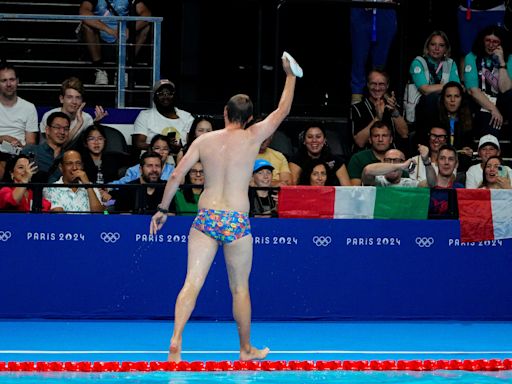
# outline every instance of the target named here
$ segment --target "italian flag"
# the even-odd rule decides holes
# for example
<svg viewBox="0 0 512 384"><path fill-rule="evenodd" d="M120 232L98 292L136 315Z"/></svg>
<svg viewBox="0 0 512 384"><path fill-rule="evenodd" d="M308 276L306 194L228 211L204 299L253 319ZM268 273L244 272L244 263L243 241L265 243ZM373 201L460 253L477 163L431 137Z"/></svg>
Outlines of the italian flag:
<svg viewBox="0 0 512 384"><path fill-rule="evenodd" d="M457 189L457 195L459 214L461 236L461 241L466 242L470 242L499 239L512 238L512 190L493 189L489 190L485 189Z"/></svg>
<svg viewBox="0 0 512 384"><path fill-rule="evenodd" d="M278 209L279 217L290 218L337 218L354 219L427 219L430 196L430 190L426 188L380 187L335 187L288 186L280 188Z"/></svg>

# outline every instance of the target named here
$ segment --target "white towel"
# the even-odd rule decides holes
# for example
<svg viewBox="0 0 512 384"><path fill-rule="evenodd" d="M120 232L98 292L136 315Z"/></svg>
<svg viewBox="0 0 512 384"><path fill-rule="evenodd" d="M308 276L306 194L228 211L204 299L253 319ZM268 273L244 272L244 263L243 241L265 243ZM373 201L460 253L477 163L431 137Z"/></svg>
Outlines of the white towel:
<svg viewBox="0 0 512 384"><path fill-rule="evenodd" d="M288 52L284 51L282 57L283 58L287 58L290 63L290 67L292 71L293 74L297 77L301 78L303 75L303 71L302 69L296 61Z"/></svg>

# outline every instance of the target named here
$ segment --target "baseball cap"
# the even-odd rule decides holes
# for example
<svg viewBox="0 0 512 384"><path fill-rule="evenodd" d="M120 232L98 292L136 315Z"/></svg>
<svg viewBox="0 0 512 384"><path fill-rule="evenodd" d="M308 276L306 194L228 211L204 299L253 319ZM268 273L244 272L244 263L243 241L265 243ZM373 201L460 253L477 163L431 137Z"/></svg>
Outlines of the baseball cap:
<svg viewBox="0 0 512 384"><path fill-rule="evenodd" d="M482 136L479 141L478 148L479 149L483 146L489 144L493 145L498 149L500 149L500 145L498 139L494 136L490 134L489 134Z"/></svg>
<svg viewBox="0 0 512 384"><path fill-rule="evenodd" d="M174 83L167 79L161 79L155 83L153 88L153 92L157 92L160 88L166 86L172 89L173 90L175 90L175 86Z"/></svg>
<svg viewBox="0 0 512 384"><path fill-rule="evenodd" d="M268 169L272 171L274 170L274 168L270 162L264 159L256 159L253 169L253 173L255 173L263 169Z"/></svg>

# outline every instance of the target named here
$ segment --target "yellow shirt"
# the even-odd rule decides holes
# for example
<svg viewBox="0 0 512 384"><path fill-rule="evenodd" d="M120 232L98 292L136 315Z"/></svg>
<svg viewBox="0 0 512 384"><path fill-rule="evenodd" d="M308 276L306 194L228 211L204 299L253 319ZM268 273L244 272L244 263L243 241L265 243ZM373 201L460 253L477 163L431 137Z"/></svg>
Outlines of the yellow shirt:
<svg viewBox="0 0 512 384"><path fill-rule="evenodd" d="M291 173L286 157L280 152L270 148L268 148L261 154L257 154L257 159L264 159L270 162L274 168L272 178L273 181L280 181L280 175L282 172L287 173L285 172Z"/></svg>

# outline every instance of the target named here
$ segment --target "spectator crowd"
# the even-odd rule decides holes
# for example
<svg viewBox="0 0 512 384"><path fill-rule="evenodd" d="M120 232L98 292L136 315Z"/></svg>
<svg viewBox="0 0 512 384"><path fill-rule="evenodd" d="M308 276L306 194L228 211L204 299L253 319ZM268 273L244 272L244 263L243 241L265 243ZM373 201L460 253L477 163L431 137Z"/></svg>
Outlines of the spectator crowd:
<svg viewBox="0 0 512 384"><path fill-rule="evenodd" d="M511 189L512 169L507 166L508 154L502 146L512 139L512 53L504 1L472 2L461 1L459 22L460 57L453 57L449 36L441 30L432 31L408 67L409 81L404 90L391 89L392 80L385 68L389 47L396 36L396 18L394 9L354 9L351 14L351 30L353 35L352 90L349 123L352 134L349 153L333 153L325 126L321 124L308 124L297 136L299 145L293 153L281 153L271 137L263 142L254 166L250 192L251 215L259 217L278 217L277 189L281 186L305 185L314 186L362 186L430 188L440 193L432 193L431 214L446 214L446 205L437 201L455 188ZM141 112L135 120L130 153L109 148L109 127L102 124L109 111L97 104L91 114L85 112L85 93L82 81L74 76L63 80L58 98L60 105L46 112L39 121L35 104L18 96L19 75L13 65L5 61L0 64L0 179L9 185L0 186L0 209L6 211L30 211L35 197L29 183L55 183L44 188L40 207L43 211L84 212L154 213L161 199L166 181L196 138L223 127L211 118L183 110L177 107L176 85L168 79L160 79L153 87L153 107ZM108 84L108 75L104 69L98 41L115 42L119 35L114 25L88 19L82 23L82 38L89 46L91 61L97 68L95 84ZM195 214L204 183L203 164L197 163L182 181L183 187L172 202L171 213L180 215ZM104 1L83 0L80 7L80 15L124 14L126 1L113 1L103 10ZM148 25L142 22L134 24L132 37L136 43L132 59L137 55L140 45L148 36ZM152 13L142 1L135 1L137 15L148 16Z"/></svg>

